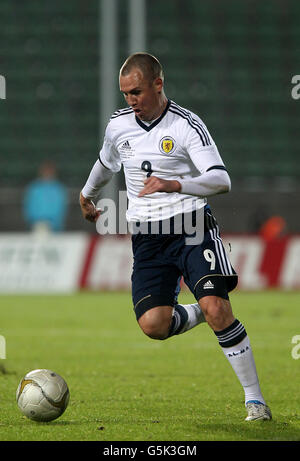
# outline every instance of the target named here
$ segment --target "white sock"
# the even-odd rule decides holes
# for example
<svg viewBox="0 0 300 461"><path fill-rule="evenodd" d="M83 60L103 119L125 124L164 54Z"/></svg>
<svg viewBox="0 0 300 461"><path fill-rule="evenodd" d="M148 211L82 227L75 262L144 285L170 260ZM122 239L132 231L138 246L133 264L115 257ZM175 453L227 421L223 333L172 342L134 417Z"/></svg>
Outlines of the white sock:
<svg viewBox="0 0 300 461"><path fill-rule="evenodd" d="M174 308L172 320L170 328L169 336L177 335L185 332L191 329L197 325L206 321L202 311L197 302L193 304L187 304L185 305L177 304Z"/></svg>
<svg viewBox="0 0 300 461"><path fill-rule="evenodd" d="M250 400L258 401L265 404L260 388L260 387L255 364L250 342L244 327L236 318L233 323L228 327L221 331L215 331L216 335L224 353L231 365L244 390L245 396L245 404Z"/></svg>
<svg viewBox="0 0 300 461"><path fill-rule="evenodd" d="M245 403L251 400L259 401L264 404L266 404L261 392L254 359L248 335L241 342L228 348L221 347L236 374L244 390L245 396Z"/></svg>

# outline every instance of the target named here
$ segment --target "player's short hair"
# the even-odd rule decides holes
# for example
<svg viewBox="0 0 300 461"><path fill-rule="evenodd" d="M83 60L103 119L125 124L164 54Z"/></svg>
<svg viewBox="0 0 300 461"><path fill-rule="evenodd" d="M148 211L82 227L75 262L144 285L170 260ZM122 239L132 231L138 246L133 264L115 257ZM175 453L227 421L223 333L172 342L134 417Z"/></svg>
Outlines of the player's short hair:
<svg viewBox="0 0 300 461"><path fill-rule="evenodd" d="M139 68L142 72L144 77L148 79L151 83L154 80L159 77L164 79L163 69L158 59L152 55L144 52L138 52L129 56L126 60L122 66L120 70L120 76L125 76L129 74L134 68Z"/></svg>

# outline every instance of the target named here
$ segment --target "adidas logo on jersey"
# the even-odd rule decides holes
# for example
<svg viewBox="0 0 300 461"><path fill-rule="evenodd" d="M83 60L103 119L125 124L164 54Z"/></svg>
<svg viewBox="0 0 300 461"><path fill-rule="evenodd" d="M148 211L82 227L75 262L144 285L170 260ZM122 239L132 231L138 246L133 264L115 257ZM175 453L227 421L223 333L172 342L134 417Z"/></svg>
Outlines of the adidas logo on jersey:
<svg viewBox="0 0 300 461"><path fill-rule="evenodd" d="M214 284L209 280L203 285L203 289L212 289L214 288Z"/></svg>
<svg viewBox="0 0 300 461"><path fill-rule="evenodd" d="M121 147L121 149L131 149L131 147L128 140L126 142L125 141Z"/></svg>
<svg viewBox="0 0 300 461"><path fill-rule="evenodd" d="M119 148L119 150L122 161L124 160L128 160L134 157L135 153L134 149L133 149L128 140L126 140Z"/></svg>

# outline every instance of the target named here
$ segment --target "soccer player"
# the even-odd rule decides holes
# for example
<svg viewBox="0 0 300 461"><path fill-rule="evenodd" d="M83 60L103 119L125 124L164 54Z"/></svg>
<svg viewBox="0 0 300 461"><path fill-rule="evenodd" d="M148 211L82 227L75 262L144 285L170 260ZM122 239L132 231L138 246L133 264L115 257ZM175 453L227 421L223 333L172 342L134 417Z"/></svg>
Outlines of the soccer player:
<svg viewBox="0 0 300 461"><path fill-rule="evenodd" d="M229 192L231 187L230 178L215 144L203 121L196 115L167 98L164 89L164 77L161 64L155 57L147 53L135 53L127 58L120 70L119 81L121 90L129 107L114 112L107 126L103 146L86 182L80 194L80 203L83 216L93 223L101 216L94 204L100 190L123 165L128 199L127 221L134 225L132 244L134 260L132 278L132 296L136 318L142 331L151 338L162 340L184 332L205 321L215 334L220 345L244 389L247 420L271 420L271 413L262 395L250 342L243 324L234 317L228 294L237 286L237 275L231 265L223 246L218 225L207 202L209 196ZM187 305L177 304L178 284L182 276L194 296L198 303ZM197 217L202 211L203 239L188 240L188 233L184 224L186 216L199 226ZM178 229L178 217L182 219ZM169 227L163 227L167 221Z"/></svg>

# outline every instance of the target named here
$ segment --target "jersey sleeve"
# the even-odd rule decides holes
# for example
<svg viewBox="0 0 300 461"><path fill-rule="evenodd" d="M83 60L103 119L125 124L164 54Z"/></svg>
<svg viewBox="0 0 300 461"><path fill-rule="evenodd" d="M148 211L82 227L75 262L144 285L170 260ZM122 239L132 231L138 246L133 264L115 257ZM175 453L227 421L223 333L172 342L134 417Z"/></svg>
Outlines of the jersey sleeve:
<svg viewBox="0 0 300 461"><path fill-rule="evenodd" d="M113 175L112 171L107 169L100 162L98 158L92 169L84 187L81 192L84 197L89 199L93 199L97 197L101 188L110 181Z"/></svg>
<svg viewBox="0 0 300 461"><path fill-rule="evenodd" d="M115 146L114 141L114 136L113 129L110 122L107 126L102 147L99 153L99 159L101 164L106 168L114 173L120 172L121 167L121 160L118 152Z"/></svg>
<svg viewBox="0 0 300 461"><path fill-rule="evenodd" d="M199 117L194 116L187 132L186 141L185 145L187 153L198 170L202 174L208 170L213 168L226 169L223 161L219 153L218 149L206 127Z"/></svg>

